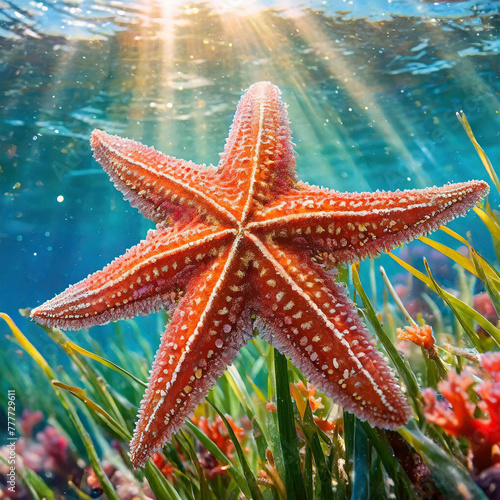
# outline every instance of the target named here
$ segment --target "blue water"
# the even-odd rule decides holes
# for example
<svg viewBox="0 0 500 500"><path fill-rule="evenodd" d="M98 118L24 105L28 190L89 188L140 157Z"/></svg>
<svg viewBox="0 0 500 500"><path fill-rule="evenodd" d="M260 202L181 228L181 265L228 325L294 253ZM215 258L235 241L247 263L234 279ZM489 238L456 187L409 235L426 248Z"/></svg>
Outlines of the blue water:
<svg viewBox="0 0 500 500"><path fill-rule="evenodd" d="M36 306L101 267L143 238L151 224L126 204L92 156L87 138L95 127L152 145L166 153L201 163L217 163L241 91L257 80L270 80L282 89L292 123L300 179L339 190L401 189L488 177L454 113L464 109L478 140L496 166L500 165L499 135L500 131L500 35L499 2L410 2L406 1L268 2L256 3L233 0L184 5L180 2L83 2L0 0L0 156L2 196L0 200L0 309L12 315L31 337L42 339L39 328L18 316L18 308ZM450 226L463 234L469 230L477 248L489 256L493 254L488 237L477 217L472 214ZM493 196L490 202L496 207L499 200Z"/></svg>

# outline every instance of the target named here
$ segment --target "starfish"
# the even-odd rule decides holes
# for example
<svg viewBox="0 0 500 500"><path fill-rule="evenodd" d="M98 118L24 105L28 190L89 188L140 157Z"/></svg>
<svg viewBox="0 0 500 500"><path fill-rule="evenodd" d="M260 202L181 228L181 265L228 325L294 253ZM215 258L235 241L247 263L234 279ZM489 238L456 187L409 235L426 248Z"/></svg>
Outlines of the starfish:
<svg viewBox="0 0 500 500"><path fill-rule="evenodd" d="M342 284L336 283L334 266L378 255L430 231L464 213L488 193L488 184L478 180L418 190L365 193L343 193L297 181L295 157L287 113L278 88L266 81L252 85L241 99L219 165L206 167L164 155L153 148L97 130L92 133L91 143L95 157L127 200L145 216L158 224L156 229L148 231L147 238L105 267L33 310L31 315L38 323L71 331L169 308L171 315L153 363L130 448L132 465L139 467L166 443L205 396L250 337L255 327L263 338L287 356L321 390L359 418L381 428L396 429L408 422L411 410L394 375L381 356Z"/></svg>

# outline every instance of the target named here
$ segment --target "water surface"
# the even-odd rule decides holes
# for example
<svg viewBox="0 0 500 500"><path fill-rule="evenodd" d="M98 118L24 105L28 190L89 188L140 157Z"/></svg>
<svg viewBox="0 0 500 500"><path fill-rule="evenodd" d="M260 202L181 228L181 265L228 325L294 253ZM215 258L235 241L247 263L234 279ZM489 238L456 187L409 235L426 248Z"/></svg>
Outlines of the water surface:
<svg viewBox="0 0 500 500"><path fill-rule="evenodd" d="M17 318L17 308L37 305L101 267L144 237L151 224L125 203L92 157L88 139L94 127L135 139L170 154L204 164L217 163L239 97L252 82L270 80L282 89L292 123L300 179L339 190L366 190L422 187L487 176L454 113L464 109L478 139L494 164L500 165L499 66L500 37L499 2L410 2L406 1L294 2L279 1L258 3L226 1L185 4L181 2L50 1L0 0L0 158L2 191L0 236L1 266L0 308ZM451 226L460 232L471 231L476 246L487 254L491 252L489 240L478 219L473 214ZM40 330L25 321L22 328L36 337Z"/></svg>

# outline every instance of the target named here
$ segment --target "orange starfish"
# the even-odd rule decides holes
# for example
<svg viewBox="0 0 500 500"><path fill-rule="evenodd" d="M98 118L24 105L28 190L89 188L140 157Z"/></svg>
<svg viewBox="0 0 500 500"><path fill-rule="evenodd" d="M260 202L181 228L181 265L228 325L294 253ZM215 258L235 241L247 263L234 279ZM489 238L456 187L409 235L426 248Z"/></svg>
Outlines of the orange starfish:
<svg viewBox="0 0 500 500"><path fill-rule="evenodd" d="M146 239L104 268L32 311L32 317L39 323L66 329L79 329L148 313L170 306L173 311L156 355L131 445L131 460L135 467L141 466L165 443L200 402L251 335L254 326L263 338L287 355L310 380L350 412L376 426L395 429L405 424L411 412L396 380L382 358L341 285L335 283L335 275L321 267L318 260L329 265L374 256L439 227L464 212L487 194L488 185L480 180L420 190L367 193L341 193L296 181L296 167L288 119L278 88L265 81L251 86L240 102L218 167L207 167L172 158L136 142L94 130L91 141L95 156L119 189L143 215L158 223L157 229L149 232Z"/></svg>

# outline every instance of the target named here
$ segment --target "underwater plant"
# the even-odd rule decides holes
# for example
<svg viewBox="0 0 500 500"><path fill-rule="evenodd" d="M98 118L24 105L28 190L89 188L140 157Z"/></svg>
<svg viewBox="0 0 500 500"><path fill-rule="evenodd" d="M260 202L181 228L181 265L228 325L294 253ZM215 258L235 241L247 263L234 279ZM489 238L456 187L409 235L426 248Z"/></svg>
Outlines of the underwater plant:
<svg viewBox="0 0 500 500"><path fill-rule="evenodd" d="M429 344L422 342L423 350L414 369L414 357L405 360L394 346L396 328L410 322L410 332L429 333L422 323L418 331L403 304L397 302L388 283L389 296L385 299L379 314L376 301L370 301L361 283L357 264L339 272L339 277L352 284L360 310L388 357L406 391L413 416L406 426L395 431L375 428L340 407L308 383L304 377L284 356L257 337L253 337L205 400L197 407L195 414L141 470L134 471L125 445L132 435L132 422L145 385L150 348L132 322L116 324L117 338L112 359L106 359L101 347L83 334L84 346L73 343L57 328L43 327L48 337L59 346L71 362L71 367L54 369L21 332L10 317L1 315L9 324L15 342L27 352L45 374L60 404L50 404L49 408L58 423L65 422L64 434L70 453L85 461L78 467L86 473L68 479L68 496L79 498L104 495L108 498L126 498L129 493L140 498L230 498L242 495L248 498L357 498L376 495L382 498L437 498L441 495L485 499L484 491L475 483L468 458L469 444L443 432L438 425L426 419L421 387L444 387L438 383L454 368L459 368L479 354L500 347L500 330L463 299L470 294L470 289L459 290L454 296L439 285L428 266L426 275L399 259L400 264L438 295L452 312L455 322L445 324L446 332L433 326L437 357L428 356ZM461 236L447 230L447 234L469 247L469 256L424 237L424 242L441 252L484 284L491 301L497 311L500 278L495 266L489 263ZM47 481L26 465L20 469L24 483L35 498L52 498ZM491 231L495 246L499 244L500 224L495 213L487 206L475 209ZM127 351L126 363L120 353L121 329L133 329L142 352Z"/></svg>

